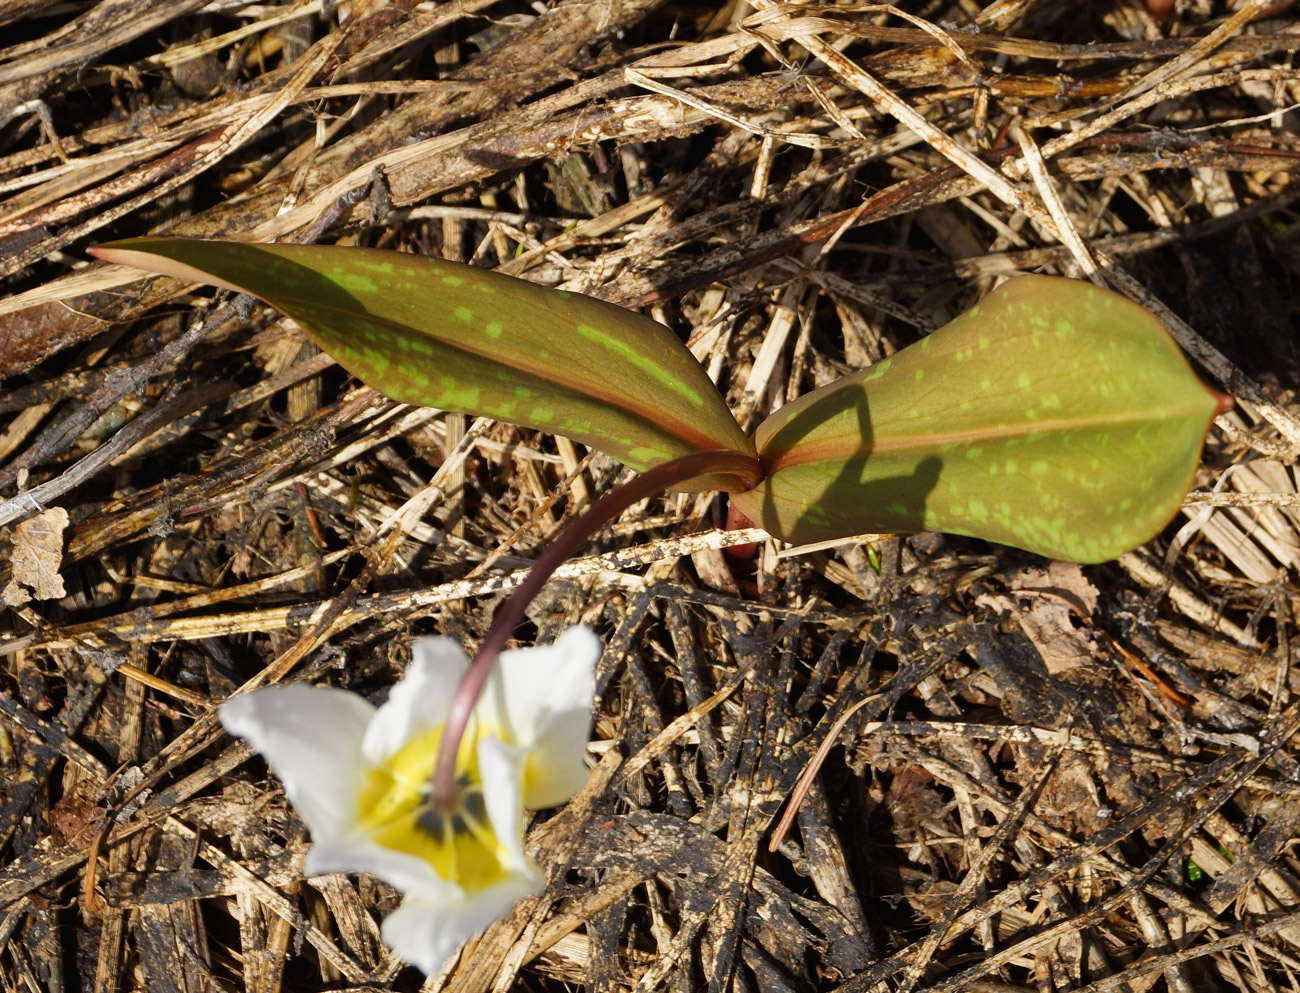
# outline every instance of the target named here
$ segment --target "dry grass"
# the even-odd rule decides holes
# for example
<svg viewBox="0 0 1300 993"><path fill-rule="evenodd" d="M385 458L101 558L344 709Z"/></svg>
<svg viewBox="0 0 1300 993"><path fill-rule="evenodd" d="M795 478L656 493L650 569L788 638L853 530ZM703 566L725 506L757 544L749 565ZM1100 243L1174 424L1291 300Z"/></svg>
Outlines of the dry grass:
<svg viewBox="0 0 1300 993"><path fill-rule="evenodd" d="M718 549L755 535L721 532L717 500L653 500L605 531L534 608L532 640L583 619L605 640L590 786L563 810L536 817L528 836L552 882L433 981L459 993L497 989L1267 991L1300 984L1299 672L1291 665L1300 545L1296 335L1298 31L1290 2L1182 0L1165 26L1132 1L960 0L956 3L673 6L654 0L553 0L547 12L505 1L244 4L241 0L0 0L0 375L0 519L6 523L0 703L0 982L5 990L414 990L421 983L377 939L395 894L367 877L300 878L306 833L261 763L215 723L213 706L240 687L303 679L382 696L403 669L411 636L440 630L471 643L547 537L619 477L619 466L550 436L391 403L348 379L277 314L173 281L83 262L87 243L146 232L360 244L439 254L646 309L688 337L744 421L914 340L1017 269L1095 276L1157 309L1212 383L1240 400L1214 431L1184 519L1116 564L1082 570L972 541L929 535L804 550L765 545L752 573L732 574ZM775 852L767 843L802 770L819 749L826 758Z"/></svg>

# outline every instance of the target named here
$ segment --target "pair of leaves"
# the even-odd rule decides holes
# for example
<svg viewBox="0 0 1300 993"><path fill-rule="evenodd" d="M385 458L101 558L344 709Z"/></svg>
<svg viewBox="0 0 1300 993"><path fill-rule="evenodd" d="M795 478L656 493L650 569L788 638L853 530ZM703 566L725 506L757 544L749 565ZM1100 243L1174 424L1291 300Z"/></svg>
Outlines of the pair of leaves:
<svg viewBox="0 0 1300 993"><path fill-rule="evenodd" d="M1193 477L1205 431L1223 399L1200 383L1155 317L1118 295L1072 280L1034 275L1010 281L944 328L891 358L782 407L748 439L699 364L667 329L650 319L585 296L558 291L477 268L399 253L350 248L137 239L93 248L99 258L253 294L299 321L321 347L363 380L397 400L499 418L575 438L642 470L694 452L717 450L757 457L753 475L721 472L693 479L684 489L726 489L739 510L777 537L798 543L872 532L942 530L1003 542L1053 557L1092 562L1107 560L1149 539L1173 516Z"/></svg>

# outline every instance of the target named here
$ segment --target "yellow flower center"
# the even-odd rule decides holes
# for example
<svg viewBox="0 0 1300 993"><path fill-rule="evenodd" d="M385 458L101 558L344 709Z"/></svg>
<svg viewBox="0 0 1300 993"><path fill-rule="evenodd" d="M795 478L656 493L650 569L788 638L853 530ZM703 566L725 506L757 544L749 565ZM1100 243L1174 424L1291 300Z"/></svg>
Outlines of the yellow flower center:
<svg viewBox="0 0 1300 993"><path fill-rule="evenodd" d="M441 726L412 739L382 764L367 770L359 798L359 824L379 845L426 859L441 877L469 891L477 891L492 885L509 874L503 863L507 853L492 830L484 805L475 744L482 731L466 734L457 757L456 780L459 791L457 810L446 816L434 810L429 802L430 781L442 735Z"/></svg>

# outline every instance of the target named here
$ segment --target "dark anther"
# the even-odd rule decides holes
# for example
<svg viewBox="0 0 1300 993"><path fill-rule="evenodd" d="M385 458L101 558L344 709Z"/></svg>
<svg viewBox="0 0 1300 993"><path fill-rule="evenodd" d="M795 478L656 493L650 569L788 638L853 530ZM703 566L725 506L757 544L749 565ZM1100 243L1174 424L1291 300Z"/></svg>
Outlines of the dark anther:
<svg viewBox="0 0 1300 993"><path fill-rule="evenodd" d="M468 791L463 795L462 812L464 816L483 824L487 822L485 803L482 790L477 788Z"/></svg>
<svg viewBox="0 0 1300 993"><path fill-rule="evenodd" d="M441 840L447 840L446 829L450 827L451 837L470 833L469 821L487 824L486 809L481 785L465 773L456 778L456 792L449 807L445 808L438 806L426 792L421 810L416 819L416 824L419 829Z"/></svg>

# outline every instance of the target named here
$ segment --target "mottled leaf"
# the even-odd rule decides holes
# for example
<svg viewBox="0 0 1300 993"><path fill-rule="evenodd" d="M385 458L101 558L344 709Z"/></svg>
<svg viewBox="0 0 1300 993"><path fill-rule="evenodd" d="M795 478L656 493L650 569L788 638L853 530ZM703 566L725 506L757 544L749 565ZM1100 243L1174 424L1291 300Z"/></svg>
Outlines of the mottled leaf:
<svg viewBox="0 0 1300 993"><path fill-rule="evenodd" d="M1171 519L1192 481L1207 426L1224 399L1199 382L1159 322L1137 304L1081 281L1030 275L1007 282L967 314L892 357L778 409L756 432L757 448L769 476L758 488L731 498L741 511L776 536L799 544L869 532L945 531L988 539L1058 558L1090 563L1110 559L1148 540Z"/></svg>
<svg viewBox="0 0 1300 993"><path fill-rule="evenodd" d="M734 450L751 455L754 449L699 363L668 329L648 318L587 296L548 288L479 268L399 252L323 246L268 245L158 238L117 241L90 250L100 258L190 280L210 283L253 294L297 320L322 348L363 381L396 400L486 416L571 437L603 451L640 470L698 450ZM742 488L735 478L708 477L682 489Z"/></svg>

